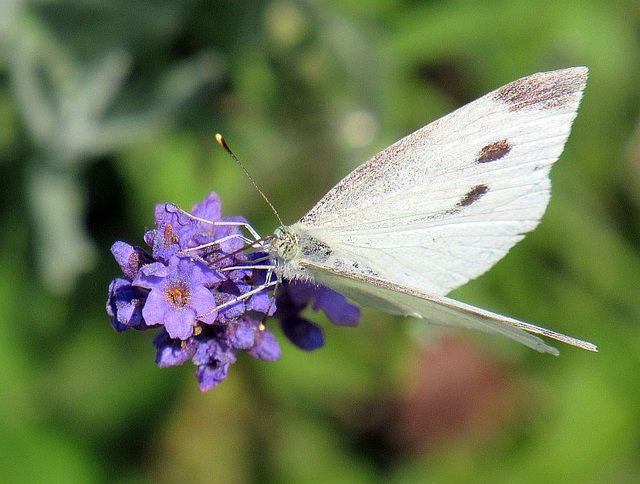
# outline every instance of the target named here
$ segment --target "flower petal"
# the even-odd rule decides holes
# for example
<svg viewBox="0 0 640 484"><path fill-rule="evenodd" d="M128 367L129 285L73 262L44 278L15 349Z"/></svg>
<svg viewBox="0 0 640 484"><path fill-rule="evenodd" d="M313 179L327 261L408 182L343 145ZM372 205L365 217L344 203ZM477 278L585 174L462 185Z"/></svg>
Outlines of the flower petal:
<svg viewBox="0 0 640 484"><path fill-rule="evenodd" d="M212 311L216 306L216 301L211 291L203 286L199 286L194 290L192 290L191 300L190 305L197 316L198 320L202 321L207 324L214 324L217 316L217 311Z"/></svg>
<svg viewBox="0 0 640 484"><path fill-rule="evenodd" d="M290 340L290 341L303 350L310 351L317 349L324 346L324 336L322 328L303 318L297 317L281 321L281 326L284 333Z"/></svg>
<svg viewBox="0 0 640 484"><path fill-rule="evenodd" d="M281 359L282 354L280 346L274 335L267 328L262 330L256 331L255 336L256 343L252 349L248 353L252 356L259 359L267 361L275 361Z"/></svg>
<svg viewBox="0 0 640 484"><path fill-rule="evenodd" d="M161 367L167 367L180 365L192 358L195 353L197 346L189 341L191 340L184 341L177 339L171 339L166 331L161 331L155 338L153 344L157 349L156 364Z"/></svg>
<svg viewBox="0 0 640 484"><path fill-rule="evenodd" d="M348 326L358 326L361 312L359 307L348 302L346 298L342 295L325 286L319 286L317 296L313 306L313 310L317 311L321 309L334 324Z"/></svg>
<svg viewBox="0 0 640 484"><path fill-rule="evenodd" d="M304 306L310 302L316 295L318 286L314 284L297 280L287 283L287 291L293 303L300 306Z"/></svg>
<svg viewBox="0 0 640 484"><path fill-rule="evenodd" d="M181 311L172 311L167 314L164 321L164 326L170 337L185 340L193 335L193 328L196 321L196 315L194 310L190 308L187 308Z"/></svg>
<svg viewBox="0 0 640 484"><path fill-rule="evenodd" d="M146 265L139 270L136 277L133 280L132 284L136 286L152 289L164 286L164 280L169 274L169 267L159 261L151 264Z"/></svg>
<svg viewBox="0 0 640 484"><path fill-rule="evenodd" d="M146 326L143 319L142 310L146 300L148 292L144 289L133 286L129 280L119 278L112 281L109 288L109 294L107 302L107 312L112 318L112 323L115 330L121 332L131 328L140 329Z"/></svg>
<svg viewBox="0 0 640 484"><path fill-rule="evenodd" d="M135 278L136 275L142 264L138 251L131 245L121 241L116 241L111 248L111 252L123 271L124 275L131 279Z"/></svg>
<svg viewBox="0 0 640 484"><path fill-rule="evenodd" d="M203 392L210 391L226 379L230 365L228 364L220 364L216 366L204 365L199 366L196 371L196 377L199 383L199 389Z"/></svg>
<svg viewBox="0 0 640 484"><path fill-rule="evenodd" d="M273 315L277 309L275 301L266 291L264 292L260 292L249 298L246 304L246 309L249 311L255 311L260 312L266 314L268 310L269 314L267 315Z"/></svg>
<svg viewBox="0 0 640 484"><path fill-rule="evenodd" d="M255 342L255 333L257 329L258 323L253 322L242 319L237 323L230 323L226 328L225 334L231 346L235 349L240 349L245 350L254 346Z"/></svg>
<svg viewBox="0 0 640 484"><path fill-rule="evenodd" d="M221 217L221 201L218 195L214 192L210 192L208 196L203 200L193 205L191 213L200 218L213 222L219 221Z"/></svg>
<svg viewBox="0 0 640 484"><path fill-rule="evenodd" d="M217 271L207 266L201 262L188 259L180 259L178 269L179 273L189 278L192 284L213 285L224 280L224 277Z"/></svg>

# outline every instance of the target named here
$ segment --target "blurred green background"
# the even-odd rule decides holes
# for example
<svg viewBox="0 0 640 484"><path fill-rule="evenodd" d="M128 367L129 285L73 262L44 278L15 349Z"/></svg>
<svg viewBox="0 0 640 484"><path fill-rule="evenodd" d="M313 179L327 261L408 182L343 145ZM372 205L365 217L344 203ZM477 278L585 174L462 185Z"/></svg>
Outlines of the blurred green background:
<svg viewBox="0 0 640 484"><path fill-rule="evenodd" d="M0 0L0 308L0 482L210 482L214 483L301 482L636 482L640 477L640 59L640 3L630 0L442 2L342 1L47 1ZM114 333L104 308L109 280L120 273L108 249L115 239L141 245L144 228L153 225L153 204L172 200L187 209L213 189L221 195L226 215L243 214L263 233L269 233L277 222L242 173L216 144L212 134L222 132L288 223L296 220L347 172L397 139L508 81L539 71L578 65L590 66L590 80L566 150L552 173L553 197L542 224L489 273L455 292L454 297L597 343L599 355L562 345L560 358L538 354L513 342L471 333L446 333L414 320L400 320L367 310L358 329L332 327L318 314L326 329L327 347L308 355L281 339L284 357L274 364L241 357L225 383L210 393L199 394L191 363L178 368L157 369L151 332Z"/></svg>

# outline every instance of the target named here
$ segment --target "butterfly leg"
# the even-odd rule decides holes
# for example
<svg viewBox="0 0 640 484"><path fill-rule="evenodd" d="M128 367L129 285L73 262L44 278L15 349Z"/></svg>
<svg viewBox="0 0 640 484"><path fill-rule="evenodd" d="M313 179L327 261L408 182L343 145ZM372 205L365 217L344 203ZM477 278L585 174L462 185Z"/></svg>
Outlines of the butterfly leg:
<svg viewBox="0 0 640 484"><path fill-rule="evenodd" d="M280 282L281 281L277 280L272 294L270 296L270 302L266 312L263 317L260 323L259 328L263 332L266 328L266 321L270 314L272 308L275 301L275 294L278 290ZM273 272L272 269L267 275L270 281Z"/></svg>
<svg viewBox="0 0 640 484"><path fill-rule="evenodd" d="M247 247L253 246L256 241L250 239L240 234L231 234L233 235L226 236L211 242L194 247L180 250L181 253L191 252L203 249L214 246L221 243L232 239L237 238L241 240L247 244Z"/></svg>
<svg viewBox="0 0 640 484"><path fill-rule="evenodd" d="M263 269L268 270L273 269L274 266L270 265L236 265L238 266L233 266L227 267L220 269L218 269L218 272L223 272L236 270L243 269Z"/></svg>
<svg viewBox="0 0 640 484"><path fill-rule="evenodd" d="M262 238L258 233L249 223L245 222L217 221L219 222L210 221L196 216L176 206L175 205L175 209L179 212L194 220L210 225L217 226L236 226L244 228L253 238L254 243Z"/></svg>
<svg viewBox="0 0 640 484"><path fill-rule="evenodd" d="M238 296L218 306L200 317L203 317L215 311L218 311L236 303L243 300L247 299L253 295L258 293L264 290L277 284L280 281L271 281L260 286L252 290Z"/></svg>

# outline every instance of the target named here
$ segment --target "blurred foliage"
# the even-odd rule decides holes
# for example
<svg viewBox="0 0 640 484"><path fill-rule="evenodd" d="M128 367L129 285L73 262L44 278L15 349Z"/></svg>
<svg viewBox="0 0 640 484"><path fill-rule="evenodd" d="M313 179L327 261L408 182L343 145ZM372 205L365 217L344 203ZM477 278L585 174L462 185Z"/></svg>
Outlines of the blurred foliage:
<svg viewBox="0 0 640 484"><path fill-rule="evenodd" d="M640 476L640 89L640 4L629 0L441 2L343 1L253 1L154 0L105 2L0 0L0 154L1 198L0 359L0 466L3 482L396 482L633 482ZM591 74L582 106L562 159L552 173L555 192L542 224L488 274L455 292L455 297L596 342L602 351L596 355L563 346L561 358L540 355L516 344L475 334L440 333L418 321L399 320L366 310L359 329L326 326L327 348L307 355L284 342L284 359L274 364L241 359L227 381L210 394L199 394L190 368L157 369L149 333L114 333L104 312L107 284L119 271L108 250L115 239L141 244L144 227L153 224L153 204L170 200L188 208L212 189L221 194L226 214L244 214L264 234L277 224L261 198L212 138L221 131L287 221L297 220L333 184L361 162L409 132L504 83L531 73L575 65L589 65Z"/></svg>

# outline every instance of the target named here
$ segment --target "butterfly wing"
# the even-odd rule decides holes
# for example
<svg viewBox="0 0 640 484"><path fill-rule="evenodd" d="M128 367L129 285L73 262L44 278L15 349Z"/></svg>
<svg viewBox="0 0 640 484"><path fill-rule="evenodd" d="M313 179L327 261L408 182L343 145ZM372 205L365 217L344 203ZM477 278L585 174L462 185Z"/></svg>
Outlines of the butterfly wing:
<svg viewBox="0 0 640 484"><path fill-rule="evenodd" d="M485 272L507 253L510 248L537 225L545 210L550 196L549 171L562 151L578 107L587 78L587 67L577 67L531 75L506 85L405 137L356 169L331 190L298 222L289 228L301 239L302 259L322 267L379 279L441 296Z"/></svg>
<svg viewBox="0 0 640 484"><path fill-rule="evenodd" d="M442 296L434 296L421 291L381 279L352 272L347 272L308 263L303 263L306 271L313 280L321 284L326 285L343 294L362 306L375 308L387 312L423 318L434 324L480 330L488 333L499 334L510 338L538 351L558 355L559 351L531 333L539 334L591 351L597 351L597 347L591 343L568 336L534 325L498 314Z"/></svg>

